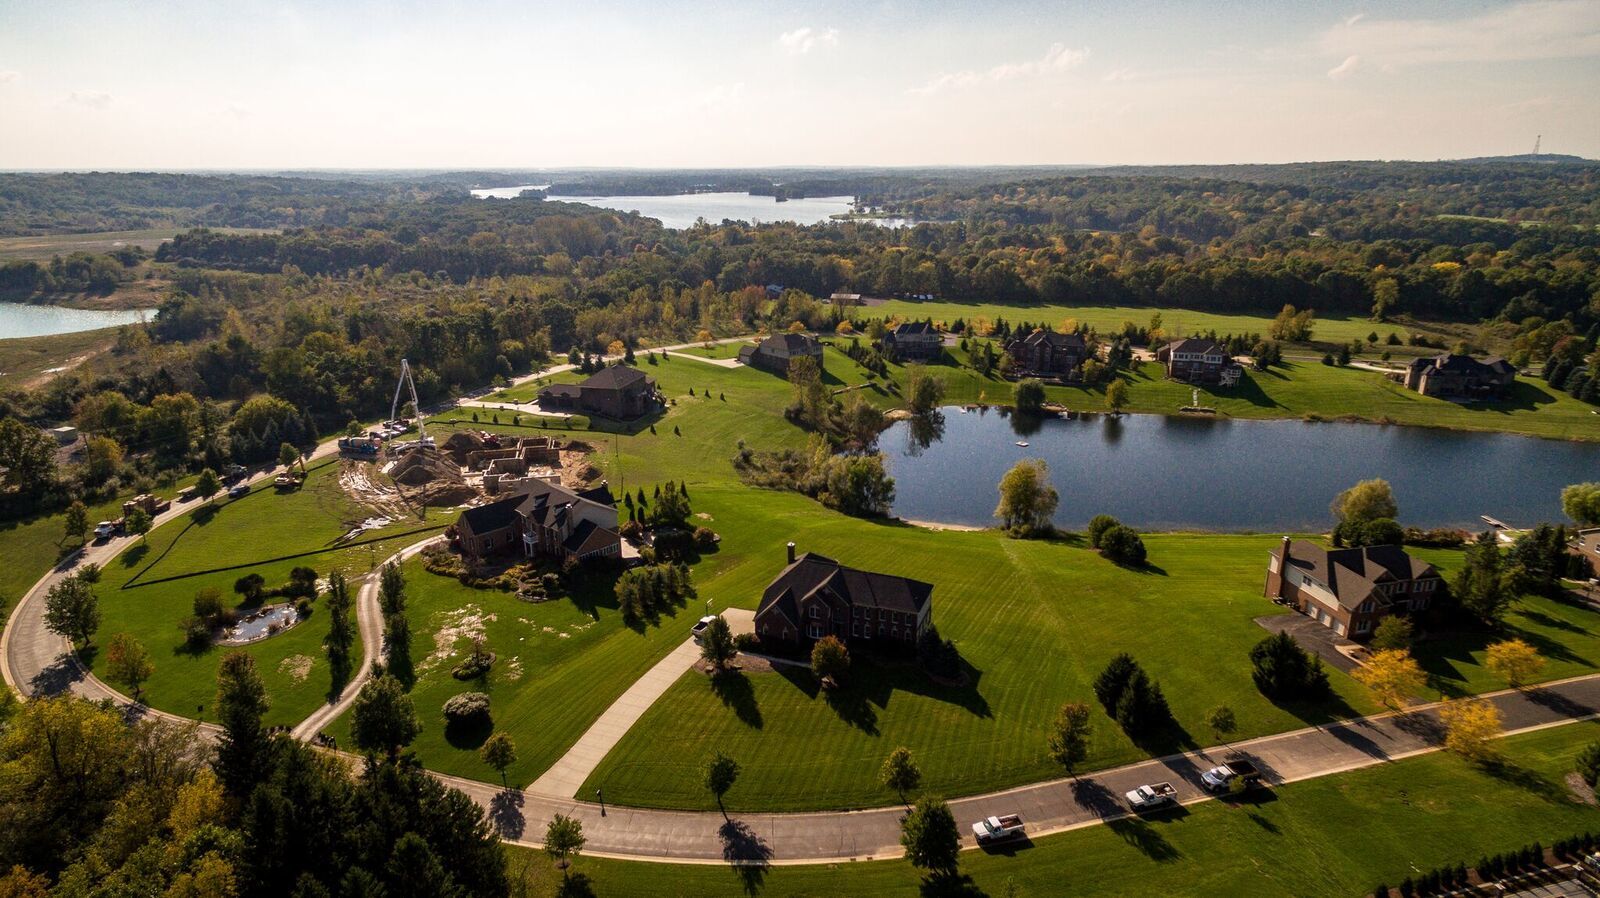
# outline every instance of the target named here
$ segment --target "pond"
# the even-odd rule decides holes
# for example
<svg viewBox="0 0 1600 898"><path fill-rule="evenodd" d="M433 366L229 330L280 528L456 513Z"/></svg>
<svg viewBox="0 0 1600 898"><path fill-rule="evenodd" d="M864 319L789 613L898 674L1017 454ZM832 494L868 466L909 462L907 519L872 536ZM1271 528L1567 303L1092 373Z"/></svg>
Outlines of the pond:
<svg viewBox="0 0 1600 898"><path fill-rule="evenodd" d="M218 642L225 645L241 645L261 640L278 634L298 623L300 619L297 609L290 602L268 605L253 611L241 619L233 626L224 630Z"/></svg>
<svg viewBox="0 0 1600 898"><path fill-rule="evenodd" d="M688 194L655 196L549 196L550 201L582 203L603 208L636 212L644 216L659 219L666 228L681 229L691 227L700 217L714 224L727 219L754 222L788 221L808 225L828 221L833 214L851 212L854 198L847 196L797 198L779 202L772 197L733 192L709 192ZM503 196L505 191L512 191L511 197L530 187L472 191L476 197Z"/></svg>
<svg viewBox="0 0 1600 898"><path fill-rule="evenodd" d="M48 305L37 305L0 302L0 339L46 336L107 328L136 323L153 316L155 310L87 310Z"/></svg>
<svg viewBox="0 0 1600 898"><path fill-rule="evenodd" d="M1056 525L1080 529L1094 514L1107 513L1143 530L1320 531L1333 523L1327 506L1338 492L1363 479L1384 478L1393 486L1405 526L1483 528L1486 513L1515 527L1563 520L1558 495L1563 485L1600 478L1600 443L1566 442L1511 435L1413 427L1144 415L1052 417L1031 421L995 409L966 411L950 406L931 422L898 421L879 438L895 482L894 514L908 520L992 527L998 480L1020 458L1044 458L1060 497Z"/></svg>

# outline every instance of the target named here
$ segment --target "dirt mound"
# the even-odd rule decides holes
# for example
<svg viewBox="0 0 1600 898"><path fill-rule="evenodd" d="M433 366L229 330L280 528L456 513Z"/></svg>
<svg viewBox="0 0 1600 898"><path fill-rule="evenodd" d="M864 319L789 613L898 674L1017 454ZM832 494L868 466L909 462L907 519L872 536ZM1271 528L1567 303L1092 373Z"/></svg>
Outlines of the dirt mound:
<svg viewBox="0 0 1600 898"><path fill-rule="evenodd" d="M388 473L398 486L415 488L415 492L406 498L433 506L455 506L477 497L477 491L465 483L458 464L450 457L431 447L418 447L406 451L395 463Z"/></svg>
<svg viewBox="0 0 1600 898"><path fill-rule="evenodd" d="M455 462L458 466L466 465L470 453L482 450L485 444L481 437L475 434L464 432L457 432L449 437L443 444L443 449Z"/></svg>

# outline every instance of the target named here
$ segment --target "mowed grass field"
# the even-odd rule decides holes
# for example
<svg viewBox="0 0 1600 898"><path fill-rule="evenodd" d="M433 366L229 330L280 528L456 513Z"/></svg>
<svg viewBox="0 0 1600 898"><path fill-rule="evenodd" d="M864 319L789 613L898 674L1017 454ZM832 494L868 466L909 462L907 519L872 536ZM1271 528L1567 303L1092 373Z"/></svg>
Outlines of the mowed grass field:
<svg viewBox="0 0 1600 898"><path fill-rule="evenodd" d="M879 304L859 307L854 315L867 318L932 319L936 322L983 319L991 323L1001 318L1013 324L1023 321L1060 328L1069 318L1103 332L1118 330L1128 321L1147 327L1153 314L1160 312L1165 333L1177 335L1203 334L1215 330L1219 335L1253 333L1268 335L1272 314L1216 313L1169 307L1045 305L1024 305L931 301L889 300ZM1387 349L1398 355L1435 353L1439 350L1405 346L1388 346L1383 343L1392 332L1404 341L1413 334L1444 340L1447 344L1474 335L1477 328L1466 324L1419 321L1407 318L1381 323L1360 316L1340 315L1325 317L1318 315L1311 336L1316 344L1347 344L1354 340L1364 341L1374 331L1379 337L1378 352Z"/></svg>
<svg viewBox="0 0 1600 898"><path fill-rule="evenodd" d="M1233 806L1214 801L1142 820L1129 819L1037 839L1012 854L969 851L959 857L965 895L1004 896L1008 881L1025 896L1284 896L1342 898L1367 894L1381 882L1395 892L1401 880L1446 864L1474 864L1481 857L1600 829L1596 809L1573 800L1563 781L1583 746L1600 736L1600 725L1589 721L1508 737L1499 744L1505 764L1487 769L1438 753L1280 787L1260 801ZM713 898L758 893L769 898L840 895L914 896L944 893L928 888L919 873L903 860L828 865L739 868L711 865L668 866L582 857L572 869L599 895ZM545 855L514 848L513 871L525 862L533 880L552 891L561 877Z"/></svg>
<svg viewBox="0 0 1600 898"><path fill-rule="evenodd" d="M192 613L193 596L202 588L217 587L230 607L241 599L232 589L237 579L258 572L270 588L283 584L294 566L308 566L324 577L337 568L351 578L352 599L361 579L393 551L427 536L417 530L443 528L447 519L435 511L426 522L411 519L365 534L351 545L335 546L334 541L356 523L374 513L347 498L337 482L338 461L314 463L310 477L300 491L279 494L267 483L240 500L219 498L163 525L109 563L97 588L102 619L94 644L102 646L116 633L129 632L149 650L156 672L144 686L144 700L158 709L195 718L214 702L218 665L229 647L213 646L197 653L186 648L179 624ZM308 618L281 634L244 647L255 658L272 703L268 723L296 724L324 701L332 680L321 643L329 627L325 598L318 597ZM91 669L104 678L104 653L90 649L84 656Z"/></svg>
<svg viewBox="0 0 1600 898"><path fill-rule="evenodd" d="M446 699L463 692L480 691L490 695L494 729L509 733L516 741L518 760L507 772L511 783L525 785L554 763L603 711L662 656L686 639L699 614L695 605L662 618L659 625L626 626L618 612L610 578L595 577L580 584L571 596L535 604L521 601L513 593L462 586L456 579L427 572L418 559L403 566L417 680L410 693L424 728L411 747L428 769L495 782L500 776L481 762L477 750L491 731L447 729L441 710ZM481 635L498 658L487 677L462 682L451 675L451 669L471 652L473 635ZM345 714L328 729L342 745L349 742L350 715Z"/></svg>
<svg viewBox="0 0 1600 898"><path fill-rule="evenodd" d="M110 349L117 340L117 328L36 337L24 337L0 340L0 388L23 388L48 379L55 374L50 369L61 367L69 368L88 358Z"/></svg>

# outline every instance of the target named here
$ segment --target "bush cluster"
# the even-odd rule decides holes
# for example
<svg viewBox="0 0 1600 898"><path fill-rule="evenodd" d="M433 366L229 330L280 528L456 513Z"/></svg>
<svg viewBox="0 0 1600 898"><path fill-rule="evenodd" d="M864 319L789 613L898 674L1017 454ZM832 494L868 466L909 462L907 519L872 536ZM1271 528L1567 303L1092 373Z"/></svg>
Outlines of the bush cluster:
<svg viewBox="0 0 1600 898"><path fill-rule="evenodd" d="M1406 898L1438 895L1471 885L1467 866L1463 863L1439 867L1415 877L1406 877L1394 891L1385 884L1378 885L1373 892L1374 898L1389 898L1392 894ZM1473 869L1481 883L1489 883L1526 873L1536 872L1546 868L1545 849L1538 841L1521 848L1492 856L1481 857ZM1558 861L1572 862L1600 848L1600 840L1594 833L1587 833L1559 840L1551 847Z"/></svg>
<svg viewBox="0 0 1600 898"><path fill-rule="evenodd" d="M681 605L696 595L687 566L674 564L661 563L634 568L624 573L616 582L615 593L624 619L631 624L644 619L655 620L662 612Z"/></svg>
<svg viewBox="0 0 1600 898"><path fill-rule="evenodd" d="M456 725L480 722L487 722L490 718L490 699L487 694L480 692L467 692L452 696L443 704L442 713L448 722Z"/></svg>

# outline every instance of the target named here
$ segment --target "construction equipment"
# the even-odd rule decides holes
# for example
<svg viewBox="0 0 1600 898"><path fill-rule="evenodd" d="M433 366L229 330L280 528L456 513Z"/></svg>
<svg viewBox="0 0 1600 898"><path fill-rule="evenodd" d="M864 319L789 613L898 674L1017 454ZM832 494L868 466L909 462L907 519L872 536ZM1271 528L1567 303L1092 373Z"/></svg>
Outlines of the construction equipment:
<svg viewBox="0 0 1600 898"><path fill-rule="evenodd" d="M432 446L434 441L425 434L425 420L412 375L408 360L402 359L400 376L392 404L390 422L401 420L399 415L402 393L408 389L411 403L416 413L416 422L419 438L414 445L421 446Z"/></svg>

